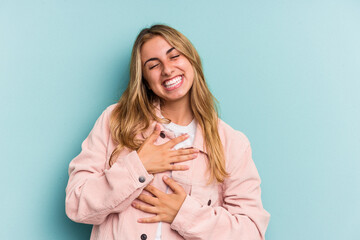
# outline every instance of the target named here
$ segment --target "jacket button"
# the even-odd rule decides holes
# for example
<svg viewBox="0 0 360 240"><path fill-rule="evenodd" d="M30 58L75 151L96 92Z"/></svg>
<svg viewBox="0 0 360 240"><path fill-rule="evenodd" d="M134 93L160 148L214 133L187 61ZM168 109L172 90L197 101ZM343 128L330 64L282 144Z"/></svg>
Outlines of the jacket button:
<svg viewBox="0 0 360 240"><path fill-rule="evenodd" d="M145 182L145 180L146 180L144 176L140 176L138 180L140 180L138 181L142 183Z"/></svg>
<svg viewBox="0 0 360 240"><path fill-rule="evenodd" d="M160 133L160 137L163 138L165 138L165 134L162 130Z"/></svg>
<svg viewBox="0 0 360 240"><path fill-rule="evenodd" d="M146 234L142 234L141 236L141 240L146 240L147 239L147 235Z"/></svg>
<svg viewBox="0 0 360 240"><path fill-rule="evenodd" d="M207 204L209 207L211 204L211 200L209 200Z"/></svg>

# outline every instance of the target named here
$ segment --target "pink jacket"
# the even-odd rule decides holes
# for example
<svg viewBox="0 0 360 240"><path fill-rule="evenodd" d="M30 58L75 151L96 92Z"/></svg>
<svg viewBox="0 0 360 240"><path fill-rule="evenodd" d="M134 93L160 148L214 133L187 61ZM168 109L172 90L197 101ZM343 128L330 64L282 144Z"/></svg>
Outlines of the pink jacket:
<svg viewBox="0 0 360 240"><path fill-rule="evenodd" d="M167 240L187 239L192 240L263 240L270 216L263 208L261 200L260 178L252 158L250 144L244 133L234 130L220 119L219 124L219 132L224 148L226 160L226 168L230 176L221 184L215 183L207 186L207 153L203 146L203 137L198 124L193 147L200 149L200 153L196 159L183 163L191 168L186 171L172 171L172 178L181 185L188 194L172 224L162 223L162 239ZM131 203L142 193L144 187L150 184L165 192L166 186L162 179L162 175L170 173L148 174L136 152L126 149L122 151L115 164L110 168L108 162L115 145L110 136L109 127L109 117L116 104L113 104L106 109L98 119L88 137L83 141L81 153L72 160L69 166L69 180L66 189L66 215L75 222L93 224L91 239L105 240L109 239L132 240L154 240L158 223L137 223L138 218L152 216L132 207ZM164 131L165 135L161 134L155 144L162 144L175 137L171 133ZM141 137L146 138L152 133L155 123L154 121L147 131L143 133Z"/></svg>

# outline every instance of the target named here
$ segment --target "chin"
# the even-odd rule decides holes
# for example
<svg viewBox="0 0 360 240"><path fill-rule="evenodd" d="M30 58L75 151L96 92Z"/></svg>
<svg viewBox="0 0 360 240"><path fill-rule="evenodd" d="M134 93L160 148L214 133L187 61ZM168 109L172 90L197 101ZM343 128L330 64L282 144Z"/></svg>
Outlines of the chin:
<svg viewBox="0 0 360 240"><path fill-rule="evenodd" d="M173 102L184 100L186 97L189 97L189 94L182 94L180 95L169 97L163 100Z"/></svg>

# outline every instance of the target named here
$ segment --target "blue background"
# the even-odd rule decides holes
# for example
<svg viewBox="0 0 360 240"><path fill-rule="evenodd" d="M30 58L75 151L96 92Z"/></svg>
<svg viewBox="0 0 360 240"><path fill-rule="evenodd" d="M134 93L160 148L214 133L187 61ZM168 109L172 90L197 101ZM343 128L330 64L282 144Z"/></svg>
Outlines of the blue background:
<svg viewBox="0 0 360 240"><path fill-rule="evenodd" d="M202 57L204 69L210 88L220 103L222 119L248 136L252 144L254 159L262 179L262 197L264 206L272 215L266 236L268 240L341 239L351 240L360 239L358 234L360 207L360 96L360 1L341 0L283 1L189 1L149 0L135 1L90 1L44 0L20 1L0 0L0 85L1 117L0 132L1 170L0 239L89 239L91 226L74 223L66 217L64 209L65 189L68 177L68 164L80 151L81 144L88 134L97 118L107 106L117 101L127 84L130 52L137 33L144 27L157 23L169 24L183 33L192 41Z"/></svg>

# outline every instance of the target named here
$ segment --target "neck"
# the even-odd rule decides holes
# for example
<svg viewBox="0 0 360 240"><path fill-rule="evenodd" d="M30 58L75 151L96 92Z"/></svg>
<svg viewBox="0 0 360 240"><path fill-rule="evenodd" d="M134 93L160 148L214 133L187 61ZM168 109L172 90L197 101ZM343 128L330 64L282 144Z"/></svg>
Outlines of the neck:
<svg viewBox="0 0 360 240"><path fill-rule="evenodd" d="M190 98L186 98L181 100L172 102L161 102L161 112L164 117L171 120L171 122L175 123L175 124L183 126L187 126L193 119L194 118L193 113L191 109L190 102Z"/></svg>

